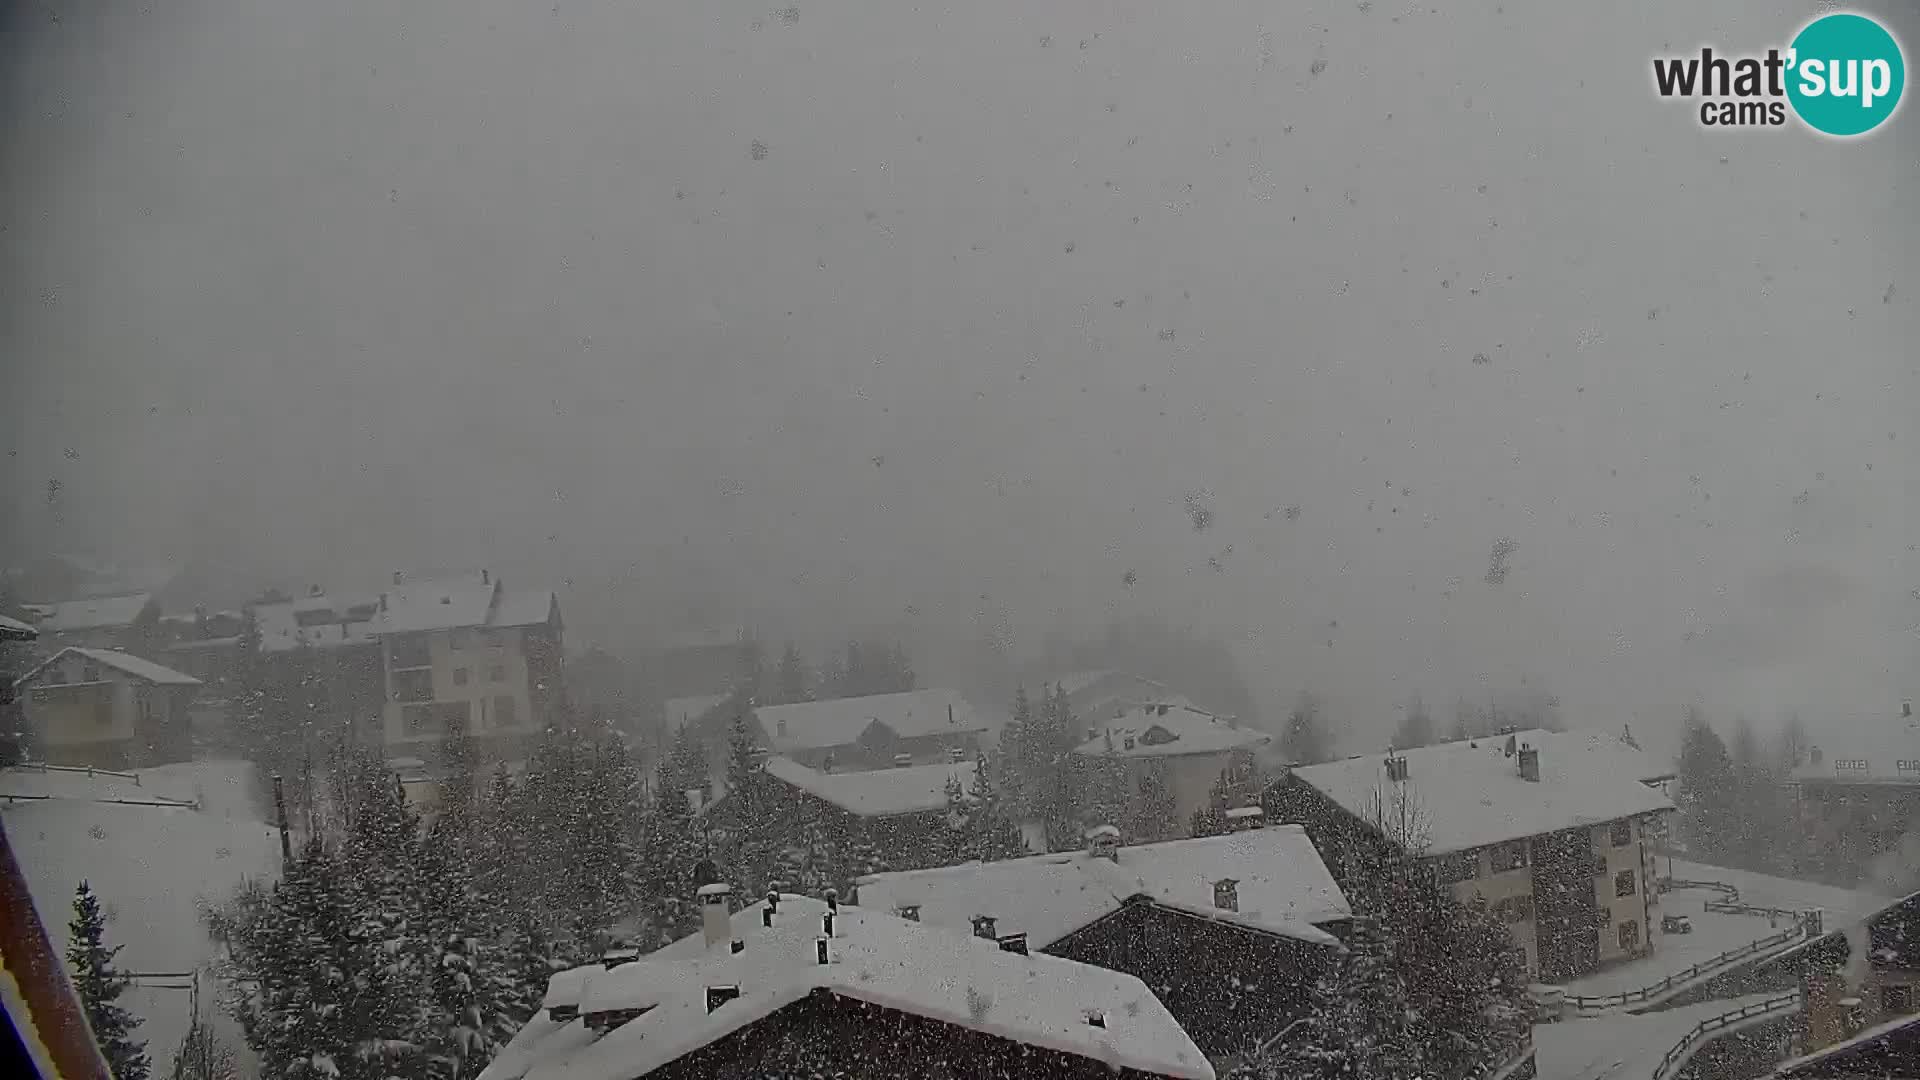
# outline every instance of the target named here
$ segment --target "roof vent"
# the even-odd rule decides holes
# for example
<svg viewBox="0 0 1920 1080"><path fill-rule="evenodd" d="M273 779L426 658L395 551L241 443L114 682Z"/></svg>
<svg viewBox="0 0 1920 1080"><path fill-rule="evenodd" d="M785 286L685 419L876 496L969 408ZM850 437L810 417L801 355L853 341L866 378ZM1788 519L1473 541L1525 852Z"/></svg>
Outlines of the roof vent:
<svg viewBox="0 0 1920 1080"><path fill-rule="evenodd" d="M772 928L775 909L770 906L762 909L762 917L763 927Z"/></svg>
<svg viewBox="0 0 1920 1080"><path fill-rule="evenodd" d="M1221 910L1238 912L1237 879L1225 878L1216 881L1213 886L1214 898L1214 906Z"/></svg>
<svg viewBox="0 0 1920 1080"><path fill-rule="evenodd" d="M1163 717L1168 715L1170 706L1163 703L1158 706L1158 715Z"/></svg>
<svg viewBox="0 0 1920 1080"><path fill-rule="evenodd" d="M313 597L318 597L323 595L324 591L321 585L315 584L310 584L308 596Z"/></svg>
<svg viewBox="0 0 1920 1080"><path fill-rule="evenodd" d="M403 583L403 573L397 570L392 573L392 584L397 587Z"/></svg>
<svg viewBox="0 0 1920 1080"><path fill-rule="evenodd" d="M989 940L998 940L995 931L996 919L992 916L981 914L975 914L971 919L973 933L977 937Z"/></svg>
<svg viewBox="0 0 1920 1080"><path fill-rule="evenodd" d="M1088 1009L1085 1015L1087 1024L1093 1027L1104 1029L1106 1028L1106 1020L1104 1012L1099 1009Z"/></svg>
<svg viewBox="0 0 1920 1080"><path fill-rule="evenodd" d="M620 965L638 961L642 955L640 949L628 947L622 947L604 951L602 958L603 969L609 970Z"/></svg>
<svg viewBox="0 0 1920 1080"><path fill-rule="evenodd" d="M733 939L731 943L731 953L738 954L744 951L745 943L741 940L737 939Z"/></svg>
<svg viewBox="0 0 1920 1080"><path fill-rule="evenodd" d="M893 756L893 763L895 767L910 767L912 764L912 755L907 753L900 753Z"/></svg>
<svg viewBox="0 0 1920 1080"><path fill-rule="evenodd" d="M1027 935L1024 931L1012 934L998 937L997 942L1002 951L1024 956L1029 954Z"/></svg>
<svg viewBox="0 0 1920 1080"><path fill-rule="evenodd" d="M817 963L823 966L829 964L829 958L828 939L824 937L816 938L816 955Z"/></svg>
<svg viewBox="0 0 1920 1080"><path fill-rule="evenodd" d="M829 911L822 914L822 936L829 938L834 937L835 923L835 917L834 912Z"/></svg>
<svg viewBox="0 0 1920 1080"><path fill-rule="evenodd" d="M711 1013L723 1005L738 998L741 992L738 984L726 984L707 987L706 992L707 1011Z"/></svg>
<svg viewBox="0 0 1920 1080"><path fill-rule="evenodd" d="M903 904L895 908L896 914L903 919L916 922L920 921L921 906L917 904Z"/></svg>
<svg viewBox="0 0 1920 1080"><path fill-rule="evenodd" d="M451 599L449 595L443 595L440 599L440 604L445 605L450 605Z"/></svg>
<svg viewBox="0 0 1920 1080"><path fill-rule="evenodd" d="M1089 856L1105 858L1116 861L1121 838L1118 828L1110 824L1102 824L1089 829L1086 834L1087 849Z"/></svg>
<svg viewBox="0 0 1920 1080"><path fill-rule="evenodd" d="M1536 783L1540 782L1540 774L1539 751L1535 748L1523 745L1518 751L1520 776L1523 780Z"/></svg>
<svg viewBox="0 0 1920 1080"><path fill-rule="evenodd" d="M1903 719L1911 719L1913 715L1912 701L1904 701L1902 704L1901 714Z"/></svg>

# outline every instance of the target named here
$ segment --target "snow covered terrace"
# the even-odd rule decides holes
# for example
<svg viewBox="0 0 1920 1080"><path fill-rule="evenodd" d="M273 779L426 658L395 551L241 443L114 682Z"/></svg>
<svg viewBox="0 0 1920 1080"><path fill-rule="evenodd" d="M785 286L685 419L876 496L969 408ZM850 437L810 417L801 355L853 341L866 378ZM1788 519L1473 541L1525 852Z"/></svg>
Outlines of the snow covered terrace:
<svg viewBox="0 0 1920 1080"><path fill-rule="evenodd" d="M1400 751L1408 769L1404 787L1426 832L1425 855L1465 851L1542 834L1674 809L1671 799L1628 771L1607 767L1604 759L1570 742L1545 739L1530 743L1540 749L1538 782L1522 779L1514 759L1504 753L1505 735ZM1356 817L1366 821L1379 792L1393 790L1382 753L1292 769L1291 775L1320 792Z"/></svg>
<svg viewBox="0 0 1920 1080"><path fill-rule="evenodd" d="M767 925L764 899L732 915L725 935L692 934L640 960L608 969L596 964L559 973L550 981L545 1010L527 1024L479 1077L483 1080L630 1080L760 1021L818 991L1100 1062L1169 1077L1212 1080L1214 1072L1198 1048L1147 987L1132 976L1057 958L1004 952L996 943L924 927L894 916L848 905L838 907L824 965L816 952L828 906L812 898L786 894ZM628 1016L643 1011L601 1035L588 1025L590 1015ZM739 996L709 1008L709 987L736 987Z"/></svg>
<svg viewBox="0 0 1920 1080"><path fill-rule="evenodd" d="M867 876L857 884L860 904L878 910L916 909L920 923L968 933L975 915L993 916L998 934L1026 933L1031 949L1042 949L1116 911L1136 896L1170 909L1319 944L1338 943L1320 925L1352 918L1352 910L1301 825L1285 825L1230 834L1119 848L1113 860L1085 852L1042 855L1004 861ZM1234 880L1238 911L1223 910L1215 905L1215 882Z"/></svg>
<svg viewBox="0 0 1920 1080"><path fill-rule="evenodd" d="M902 739L941 735L980 735L988 726L956 690L937 689L758 707L755 711L769 745L778 753L786 754L855 744L872 724L881 724Z"/></svg>
<svg viewBox="0 0 1920 1080"><path fill-rule="evenodd" d="M948 780L957 780L963 792L972 789L978 765L973 760L862 771L821 772L783 757L768 758L765 768L767 775L860 817L882 817L945 810Z"/></svg>

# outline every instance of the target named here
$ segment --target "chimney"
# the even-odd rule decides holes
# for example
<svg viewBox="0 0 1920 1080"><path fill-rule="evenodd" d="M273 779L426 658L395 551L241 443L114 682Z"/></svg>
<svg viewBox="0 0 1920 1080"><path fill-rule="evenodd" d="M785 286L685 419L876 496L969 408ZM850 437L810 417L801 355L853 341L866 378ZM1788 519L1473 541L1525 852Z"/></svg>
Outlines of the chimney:
<svg viewBox="0 0 1920 1080"><path fill-rule="evenodd" d="M1911 719L1913 715L1912 701L1903 701L1902 705L1901 714L1903 719Z"/></svg>
<svg viewBox="0 0 1920 1080"><path fill-rule="evenodd" d="M323 595L324 589L318 584L309 584L308 597L319 597Z"/></svg>
<svg viewBox="0 0 1920 1080"><path fill-rule="evenodd" d="M1821 764L1823 759L1823 752L1816 744L1810 748L1810 760L1812 764L1817 765Z"/></svg>
<svg viewBox="0 0 1920 1080"><path fill-rule="evenodd" d="M740 987L736 984L726 984L708 987L706 991L707 1012L711 1013L726 1003L736 999L740 996Z"/></svg>
<svg viewBox="0 0 1920 1080"><path fill-rule="evenodd" d="M1540 782L1539 755L1538 749L1523 745L1518 752L1520 774L1523 780L1536 783Z"/></svg>
<svg viewBox="0 0 1920 1080"><path fill-rule="evenodd" d="M817 963L823 966L829 964L829 958L828 939L824 937L816 938L816 953Z"/></svg>
<svg viewBox="0 0 1920 1080"><path fill-rule="evenodd" d="M1169 705L1163 703L1158 706L1158 715L1164 717L1168 715L1169 709Z"/></svg>
<svg viewBox="0 0 1920 1080"><path fill-rule="evenodd" d="M392 584L397 587L403 583L403 573L397 570L392 573Z"/></svg>
<svg viewBox="0 0 1920 1080"><path fill-rule="evenodd" d="M731 953L738 954L744 951L745 945L743 941L739 939L733 939L731 942Z"/></svg>
<svg viewBox="0 0 1920 1080"><path fill-rule="evenodd" d="M997 940L995 932L995 917L981 914L973 916L971 920L974 936L988 940Z"/></svg>
<svg viewBox="0 0 1920 1080"><path fill-rule="evenodd" d="M1098 1009L1091 1009L1086 1012L1086 1021L1089 1026L1104 1029L1106 1026L1105 1016L1103 1011Z"/></svg>
<svg viewBox="0 0 1920 1080"><path fill-rule="evenodd" d="M1238 912L1237 888L1237 879L1224 878L1215 882L1213 887L1215 907L1222 910Z"/></svg>
<svg viewBox="0 0 1920 1080"><path fill-rule="evenodd" d="M489 570L483 568L481 572L481 577L483 585L488 585L492 584Z"/></svg>
<svg viewBox="0 0 1920 1080"><path fill-rule="evenodd" d="M903 919L916 922L920 921L920 912L921 908L919 904L904 904L896 907L896 914Z"/></svg>
<svg viewBox="0 0 1920 1080"><path fill-rule="evenodd" d="M1390 750L1385 762L1388 779L1395 783L1403 783L1408 779L1409 771L1407 759L1396 755Z"/></svg>
<svg viewBox="0 0 1920 1080"><path fill-rule="evenodd" d="M822 936L826 938L830 938L834 936L835 924L835 914L832 910L822 914Z"/></svg>
<svg viewBox="0 0 1920 1080"><path fill-rule="evenodd" d="M1092 857L1109 859L1117 862L1117 854L1121 836L1119 831L1114 825L1102 824L1086 831L1087 853Z"/></svg>
<svg viewBox="0 0 1920 1080"><path fill-rule="evenodd" d="M1022 932L998 937L997 942L1001 950L1006 952L1024 956L1029 955L1027 936L1026 932Z"/></svg>
<svg viewBox="0 0 1920 1080"><path fill-rule="evenodd" d="M723 882L701 886L697 892L698 902L701 909L705 944L709 949L730 938L730 903L731 887Z"/></svg>
<svg viewBox="0 0 1920 1080"><path fill-rule="evenodd" d="M379 596L378 602L379 610L384 613L388 610L388 593L382 592Z"/></svg>
<svg viewBox="0 0 1920 1080"><path fill-rule="evenodd" d="M763 909L762 914L763 927L772 928L775 909L770 906Z"/></svg>
<svg viewBox="0 0 1920 1080"><path fill-rule="evenodd" d="M893 756L893 765L898 768L910 767L912 764L912 758L911 754L905 753L900 753Z"/></svg>
<svg viewBox="0 0 1920 1080"><path fill-rule="evenodd" d="M836 888L829 887L824 894L825 901L830 912L838 912L838 894Z"/></svg>
<svg viewBox="0 0 1920 1080"><path fill-rule="evenodd" d="M1505 757L1513 757L1516 752L1516 737L1510 733L1506 740L1503 751Z"/></svg>

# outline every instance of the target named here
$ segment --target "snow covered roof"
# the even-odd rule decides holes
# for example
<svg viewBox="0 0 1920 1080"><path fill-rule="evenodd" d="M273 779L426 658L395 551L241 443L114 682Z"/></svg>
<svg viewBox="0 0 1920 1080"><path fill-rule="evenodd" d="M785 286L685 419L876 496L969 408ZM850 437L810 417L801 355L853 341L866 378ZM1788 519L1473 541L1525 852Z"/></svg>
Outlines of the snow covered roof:
<svg viewBox="0 0 1920 1080"><path fill-rule="evenodd" d="M262 652L278 652L306 646L324 648L346 645L370 645L376 641L371 624L380 603L377 594L323 594L310 595L291 601L255 605L254 614Z"/></svg>
<svg viewBox="0 0 1920 1080"><path fill-rule="evenodd" d="M0 614L0 641L28 641L35 640L38 636L38 630L32 625Z"/></svg>
<svg viewBox="0 0 1920 1080"><path fill-rule="evenodd" d="M486 625L505 627L535 625L547 622L552 618L556 602L554 593L549 590L523 590L509 591L502 589L495 610Z"/></svg>
<svg viewBox="0 0 1920 1080"><path fill-rule="evenodd" d="M383 592L386 602L385 610L374 615L373 631L380 635L481 626L487 623L500 588L500 582L475 575L430 579L396 585Z"/></svg>
<svg viewBox="0 0 1920 1080"><path fill-rule="evenodd" d="M1233 727L1218 717L1186 704L1157 703L1131 709L1119 718L1103 721L1095 720L1089 730L1092 737L1074 749L1076 753L1091 756L1147 757L1230 752L1237 749L1250 749L1271 741L1267 734L1250 729Z"/></svg>
<svg viewBox="0 0 1920 1080"><path fill-rule="evenodd" d="M871 724L880 721L900 737L918 737L945 733L974 734L986 731L986 725L959 692L945 688L918 691L759 707L755 710L771 747L781 753L854 744Z"/></svg>
<svg viewBox="0 0 1920 1080"><path fill-rule="evenodd" d="M39 623L39 629L47 634L131 626L152 601L149 593L141 592L126 595L65 601L49 605L50 613Z"/></svg>
<svg viewBox="0 0 1920 1080"><path fill-rule="evenodd" d="M1538 782L1522 779L1516 758L1504 756L1505 735L1399 751L1409 770L1405 786L1426 829L1425 855L1456 852L1575 827L1594 825L1641 814L1674 809L1672 801L1628 772L1599 767L1588 756L1549 744L1540 747ZM1385 755L1361 755L1339 761L1293 768L1292 776L1309 785L1357 817L1366 818L1378 792L1394 790L1385 770Z"/></svg>
<svg viewBox="0 0 1920 1080"><path fill-rule="evenodd" d="M790 894L781 898L771 928L762 924L763 899L731 916L731 937L745 946L736 954L725 943L710 948L698 933L632 963L605 970L597 965L558 974L549 985L548 1005L564 1004L576 986L580 1013L646 1008L647 1012L596 1039L582 1020L529 1024L480 1076L488 1080L630 1080L712 1043L818 991L1108 1064L1170 1077L1212 1080L1214 1072L1199 1049L1147 987L1133 976L1045 955L1016 955L984 941L849 905L839 907L827 965L818 964L815 950L827 906L820 900ZM705 989L722 985L738 987L739 996L709 1012ZM1104 1013L1104 1028L1087 1022L1090 1009Z"/></svg>
<svg viewBox="0 0 1920 1080"><path fill-rule="evenodd" d="M106 665L137 679L161 685L197 686L202 684L196 678L122 651L68 646L19 677L18 683L24 685L43 671L69 655L78 655L87 660Z"/></svg>
<svg viewBox="0 0 1920 1080"><path fill-rule="evenodd" d="M1864 1029L1853 1037L1779 1064L1765 1079L1807 1076L1859 1075L1869 1077L1896 1074L1882 1069L1885 1062L1874 1062L1872 1052L1876 1045L1896 1036L1905 1036L1901 1041L1909 1045L1920 1041L1920 1015L1906 1014ZM1849 1060L1857 1056L1861 1059L1848 1069Z"/></svg>
<svg viewBox="0 0 1920 1080"><path fill-rule="evenodd" d="M768 775L861 817L876 817L943 810L946 806L946 791L949 778L956 779L964 792L973 786L978 763L973 760L863 771L821 772L783 757L770 757L764 766Z"/></svg>
<svg viewBox="0 0 1920 1080"><path fill-rule="evenodd" d="M687 723L697 722L732 696L727 694L714 694L676 698L666 701L663 706L663 715L667 730L672 733Z"/></svg>
<svg viewBox="0 0 1920 1080"><path fill-rule="evenodd" d="M1542 749L1543 758L1548 754L1575 753L1584 755L1589 768L1616 772L1644 783L1674 779L1676 772L1675 763L1626 742L1621 734L1595 730L1548 731L1543 729L1531 729L1516 732L1517 740ZM1499 736L1500 744L1504 746L1504 736Z"/></svg>
<svg viewBox="0 0 1920 1080"><path fill-rule="evenodd" d="M1286 825L1216 836L1118 848L1117 862L1078 851L917 871L876 874L860 879L857 898L864 907L886 910L917 906L921 923L969 932L974 915L993 916L999 933L1026 932L1031 948L1043 948L1113 912L1136 895L1183 912L1322 944L1337 941L1316 925L1352 917L1351 908L1301 825ZM1227 877L1236 881L1238 912L1224 911L1214 905L1214 883Z"/></svg>

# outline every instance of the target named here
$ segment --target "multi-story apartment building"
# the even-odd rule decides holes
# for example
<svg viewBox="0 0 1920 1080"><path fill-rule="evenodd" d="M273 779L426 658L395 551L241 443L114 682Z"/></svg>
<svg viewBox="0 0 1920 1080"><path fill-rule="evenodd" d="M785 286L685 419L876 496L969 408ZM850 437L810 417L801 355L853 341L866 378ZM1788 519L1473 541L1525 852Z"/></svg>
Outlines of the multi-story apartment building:
<svg viewBox="0 0 1920 1080"><path fill-rule="evenodd" d="M1252 777L1255 751L1270 741L1270 737L1184 703L1159 702L1133 707L1112 718L1092 718L1087 727L1088 737L1073 753L1092 764L1089 781L1123 800L1152 791L1170 805L1170 827L1164 834L1128 837L1134 842L1173 839L1189 836L1194 815L1208 807L1215 785L1224 777Z"/></svg>
<svg viewBox="0 0 1920 1080"><path fill-rule="evenodd" d="M380 731L390 754L430 748L457 726L503 753L518 750L549 722L562 691L562 622L554 593L544 590L506 591L501 581L483 569L475 575L408 582L398 573L390 590L379 594L368 631L379 640L385 695Z"/></svg>
<svg viewBox="0 0 1920 1080"><path fill-rule="evenodd" d="M1382 843L1422 861L1462 902L1483 904L1507 923L1530 976L1549 982L1570 981L1602 965L1643 955L1657 947L1661 923L1651 838L1674 805L1663 793L1627 772L1593 767L1590 756L1567 748L1555 753L1514 734L1300 767L1268 789L1264 807L1270 820L1304 822L1342 882L1365 872Z"/></svg>

